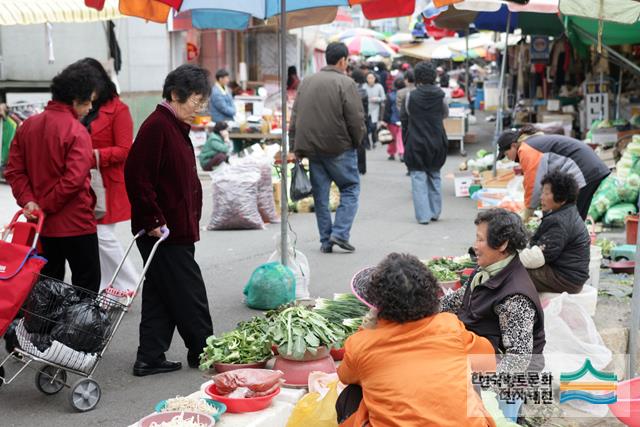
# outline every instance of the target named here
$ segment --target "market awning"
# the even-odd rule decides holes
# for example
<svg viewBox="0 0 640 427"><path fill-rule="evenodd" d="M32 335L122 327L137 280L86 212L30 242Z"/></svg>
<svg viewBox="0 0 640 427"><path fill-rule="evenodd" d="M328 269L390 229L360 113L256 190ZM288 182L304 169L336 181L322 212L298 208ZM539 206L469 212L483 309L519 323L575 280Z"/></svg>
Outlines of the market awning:
<svg viewBox="0 0 640 427"><path fill-rule="evenodd" d="M602 31L602 43L611 46L640 43L640 22L630 25L604 21ZM572 33L572 28L576 26L582 29L597 39L599 31L599 20L571 16L566 17L568 28L573 40L578 41L586 45L591 45L595 44L594 39L582 36L581 34L574 31Z"/></svg>
<svg viewBox="0 0 640 427"><path fill-rule="evenodd" d="M117 0L107 0L102 12L87 7L82 0L0 0L0 25L24 25L48 23L76 23L98 21L115 19L123 17L118 10L118 4Z"/></svg>

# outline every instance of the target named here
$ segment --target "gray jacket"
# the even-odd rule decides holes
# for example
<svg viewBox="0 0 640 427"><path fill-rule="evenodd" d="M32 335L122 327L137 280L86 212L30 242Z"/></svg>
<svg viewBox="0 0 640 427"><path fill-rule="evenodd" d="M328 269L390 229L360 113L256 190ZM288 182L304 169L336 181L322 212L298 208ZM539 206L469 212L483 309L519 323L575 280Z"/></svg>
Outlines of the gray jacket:
<svg viewBox="0 0 640 427"><path fill-rule="evenodd" d="M291 150L302 157L331 156L337 156L351 149L357 148L362 142L365 131L364 112L360 95L354 81L334 66L327 66L317 73L304 79L298 89L297 96L293 108L289 133L291 144Z"/></svg>

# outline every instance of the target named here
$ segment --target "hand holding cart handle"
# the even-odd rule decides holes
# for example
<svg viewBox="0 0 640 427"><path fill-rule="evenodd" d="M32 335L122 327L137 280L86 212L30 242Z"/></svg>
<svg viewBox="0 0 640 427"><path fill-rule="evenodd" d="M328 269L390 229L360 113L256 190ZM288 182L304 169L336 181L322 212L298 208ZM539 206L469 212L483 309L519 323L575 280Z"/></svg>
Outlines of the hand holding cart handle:
<svg viewBox="0 0 640 427"><path fill-rule="evenodd" d="M119 264L108 286L103 292L116 297L126 297L125 305L128 306L130 305L143 282L147 271L151 263L160 244L168 238L170 234L170 231L166 225L161 227L162 236L157 241L154 245L144 266L142 272L134 290L132 291L126 292L113 288L113 285L119 273L135 242L138 238L147 234L145 230L141 230L136 234L127 248L122 259Z"/></svg>
<svg viewBox="0 0 640 427"><path fill-rule="evenodd" d="M15 213L9 225L2 231L2 240L6 240L11 232L15 233L16 231L17 224L21 224L17 227L25 227L34 228L34 233L31 237L30 241L17 242L26 246L31 246L32 250L35 250L41 233L45 217L44 211L36 210L30 212L31 215L37 217L37 221L35 225L29 219L23 208ZM27 220L27 222L19 222L18 219L23 215ZM14 236L14 243L15 241L15 234Z"/></svg>

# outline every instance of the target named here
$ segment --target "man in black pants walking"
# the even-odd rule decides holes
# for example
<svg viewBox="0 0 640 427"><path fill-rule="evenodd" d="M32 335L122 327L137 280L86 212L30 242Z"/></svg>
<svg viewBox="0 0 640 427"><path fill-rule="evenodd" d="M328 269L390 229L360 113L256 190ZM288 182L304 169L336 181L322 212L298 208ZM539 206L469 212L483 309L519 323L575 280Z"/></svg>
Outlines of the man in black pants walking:
<svg viewBox="0 0 640 427"><path fill-rule="evenodd" d="M140 342L133 370L135 377L179 370L182 366L181 362L167 361L164 353L169 349L176 327L188 350L187 360L190 367L198 368L200 354L213 330L205 286L200 269L194 258L195 250L194 243L199 240L199 223L202 207L202 189L197 173L193 147L189 138L190 126L198 110L206 106L210 88L207 71L194 65L183 65L170 73L166 78L163 90L163 101L142 125L129 154L125 167L125 181L132 208L132 231L136 233L143 229L148 233L138 239L137 244L143 259L147 262L153 246L162 234L162 227L166 225L170 231L169 239L160 244L147 272L142 295L142 308L140 330Z"/></svg>

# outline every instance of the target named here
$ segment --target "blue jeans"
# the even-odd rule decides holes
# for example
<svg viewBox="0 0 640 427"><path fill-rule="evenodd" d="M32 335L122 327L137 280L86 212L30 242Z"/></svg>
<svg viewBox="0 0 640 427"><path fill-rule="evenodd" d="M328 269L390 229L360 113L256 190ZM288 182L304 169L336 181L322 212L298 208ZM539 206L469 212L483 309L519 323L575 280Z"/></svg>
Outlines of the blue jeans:
<svg viewBox="0 0 640 427"><path fill-rule="evenodd" d="M313 194L316 218L319 231L321 244L325 246L329 246L329 240L331 236L348 242L350 236L350 232L358 207L358 201L360 190L360 181L357 163L357 154L356 149L347 151L340 155L332 157L318 157L310 158L310 178L313 189ZM330 188L332 181L335 182L340 191L340 202L335 215L335 220L333 224L329 207Z"/></svg>
<svg viewBox="0 0 640 427"><path fill-rule="evenodd" d="M419 223L426 224L433 220L437 220L441 213L442 207L441 182L440 171L410 171L412 186L412 193L416 219Z"/></svg>

